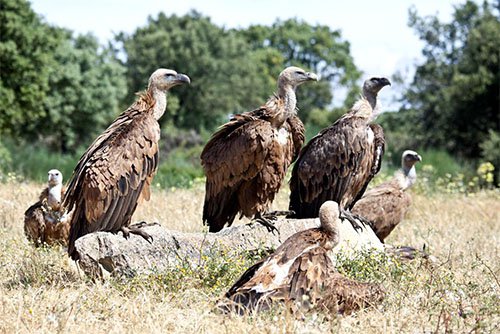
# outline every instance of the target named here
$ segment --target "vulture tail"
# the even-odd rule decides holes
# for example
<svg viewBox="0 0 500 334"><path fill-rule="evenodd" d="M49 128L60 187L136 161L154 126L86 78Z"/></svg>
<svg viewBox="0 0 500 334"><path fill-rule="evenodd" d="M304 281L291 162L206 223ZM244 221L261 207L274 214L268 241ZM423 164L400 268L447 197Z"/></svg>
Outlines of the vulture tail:
<svg viewBox="0 0 500 334"><path fill-rule="evenodd" d="M225 225L231 226L239 210L237 194L238 193L227 190L222 192L213 198L208 199L206 196L203 211L203 224L209 226L209 232L218 232L223 229Z"/></svg>
<svg viewBox="0 0 500 334"><path fill-rule="evenodd" d="M85 204L83 203L76 207L71 220L71 224L70 228L68 244L68 255L75 261L79 259L79 255L75 248L75 241L80 237L86 234L85 228L87 221L85 214Z"/></svg>

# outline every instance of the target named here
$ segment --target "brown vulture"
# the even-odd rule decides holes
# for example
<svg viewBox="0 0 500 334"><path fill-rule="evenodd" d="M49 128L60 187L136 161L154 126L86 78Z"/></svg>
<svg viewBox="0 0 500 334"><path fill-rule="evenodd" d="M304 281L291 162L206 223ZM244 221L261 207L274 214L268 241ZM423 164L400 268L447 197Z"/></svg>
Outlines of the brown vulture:
<svg viewBox="0 0 500 334"><path fill-rule="evenodd" d="M291 195L289 209L295 213L291 217L298 218L312 218L318 216L320 206L327 200L332 200L338 202L344 216L357 228L356 222L349 210L362 195L371 179L379 171L385 143L382 126L375 124L371 124L377 113L377 93L385 86L391 84L387 78L374 78L364 81L362 96L349 111L328 128L324 129L304 146L294 166L290 182Z"/></svg>
<svg viewBox="0 0 500 334"><path fill-rule="evenodd" d="M415 151L407 150L402 153L402 166L401 170L397 172L394 178L371 189L367 190L363 196L353 207L352 212L365 218L369 221L376 235L382 242L404 218L411 204L411 195L404 191L415 183L417 176L414 164L422 160L421 156Z"/></svg>
<svg viewBox="0 0 500 334"><path fill-rule="evenodd" d="M63 177L61 172L57 169L53 169L48 172L48 186L42 192L39 197L39 201L28 208L24 214L24 231L27 238L37 246L44 244L50 245L57 244L67 245L70 226L68 220L68 216L64 214L64 210L61 204L62 197L65 191L63 187Z"/></svg>
<svg viewBox="0 0 500 334"><path fill-rule="evenodd" d="M148 240L152 238L138 227L130 226L131 218L136 208L139 199L150 200L150 185L158 166L158 142L160 138L160 129L158 121L165 111L167 102L166 93L171 87L190 82L189 76L167 69L158 69L150 76L147 90L139 95L135 102L114 121L91 145L80 159L75 169L63 202L68 212L73 211L70 231L68 253L74 260L79 259L74 247L75 240L86 234L99 231L117 232L121 230L126 238L131 233L140 235Z"/></svg>
<svg viewBox="0 0 500 334"><path fill-rule="evenodd" d="M323 308L328 305L328 309L347 313L371 301L378 300L382 292L378 285L366 284L356 282L344 277L337 272L332 257L332 249L339 243L339 209L338 204L332 201L326 201L321 207L319 213L320 227L301 231L291 236L270 255L249 268L226 293L226 299L219 304L221 311L243 313L268 309L273 302L282 301L296 314L315 308Z"/></svg>
<svg viewBox="0 0 500 334"><path fill-rule="evenodd" d="M278 76L278 92L274 95L261 107L253 111L235 115L212 136L201 154L201 161L206 177L206 191L203 212L203 223L208 225L210 233L220 231L226 224L230 226L238 213L249 218L253 217L270 228L267 211L282 183L288 168L297 155L304 141L304 127L297 115L295 89L302 83L317 79L316 75L295 67L288 67Z"/></svg>

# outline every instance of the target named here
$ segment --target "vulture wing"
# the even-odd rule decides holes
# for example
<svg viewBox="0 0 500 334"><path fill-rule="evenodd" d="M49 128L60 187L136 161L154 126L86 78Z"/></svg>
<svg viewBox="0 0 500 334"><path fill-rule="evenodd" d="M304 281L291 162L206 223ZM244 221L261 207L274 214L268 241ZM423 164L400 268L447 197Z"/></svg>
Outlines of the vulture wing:
<svg viewBox="0 0 500 334"><path fill-rule="evenodd" d="M229 290L225 296L231 300L234 309L241 313L243 309L253 310L257 307L261 309L270 306L270 298L277 299L287 299L294 298L314 285L314 281L324 278L324 265L329 266L322 254L326 254L325 249L319 246L326 240L325 234L319 229L311 229L294 234L289 238L271 255L249 268Z"/></svg>
<svg viewBox="0 0 500 334"><path fill-rule="evenodd" d="M303 145L305 140L305 129L303 124L299 117L295 116L291 116L293 117L288 118L287 122L290 128L291 132L291 139L293 143L294 152L292 161L296 160Z"/></svg>
<svg viewBox="0 0 500 334"><path fill-rule="evenodd" d="M250 112L233 116L232 120L221 127L212 137L202 151L201 160L207 178L206 183L206 191L203 215L203 221L210 226L210 231L219 231L227 222L231 223L239 210L238 199L238 191L241 183L253 179L264 167L272 141L273 130L268 121L255 117Z"/></svg>
<svg viewBox="0 0 500 334"><path fill-rule="evenodd" d="M341 208L349 209L362 194L366 188L368 183L379 170L384 144L382 127L375 125L366 126L366 120L355 116L347 115L340 119L331 126L323 130L306 145L302 150L293 169L290 184L291 193L290 200L290 210L294 210L296 218L304 218L317 217L321 204L328 200L332 200L340 203Z"/></svg>
<svg viewBox="0 0 500 334"><path fill-rule="evenodd" d="M73 258L77 256L74 252L74 243L76 239L85 234L97 231L106 231L115 232L128 225L135 210L140 196L149 201L149 187L158 165L158 143L160 135L159 125L149 112L144 110L145 106L136 103L117 118L103 134L99 136L84 154L77 165L74 172L64 199L64 205L68 212L75 208L72 217L69 245L69 253Z"/></svg>
<svg viewBox="0 0 500 334"><path fill-rule="evenodd" d="M372 224L372 228L379 239L383 241L404 218L408 210L411 203L411 196L407 193L403 191L399 185L397 180L392 180L367 191L361 199L357 201L352 210L353 213L358 214L368 219Z"/></svg>

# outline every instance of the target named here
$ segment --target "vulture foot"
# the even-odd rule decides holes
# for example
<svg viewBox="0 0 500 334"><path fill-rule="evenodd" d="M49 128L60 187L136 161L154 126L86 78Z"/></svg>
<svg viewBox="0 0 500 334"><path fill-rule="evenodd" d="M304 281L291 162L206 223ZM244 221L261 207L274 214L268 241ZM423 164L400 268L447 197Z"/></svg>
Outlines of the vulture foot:
<svg viewBox="0 0 500 334"><path fill-rule="evenodd" d="M341 218L343 219L347 219L351 224L356 231L361 231L364 229L363 228L359 223L365 224L371 227L372 225L370 221L360 215L354 214L347 210L341 210Z"/></svg>
<svg viewBox="0 0 500 334"><path fill-rule="evenodd" d="M128 227L122 227L121 230L123 232L123 236L127 239L128 239L131 233L134 234L138 235L142 237L151 244L153 241L153 237L143 230L140 228L147 225L141 225L142 222L141 223L132 225ZM137 225L140 225L138 228Z"/></svg>
<svg viewBox="0 0 500 334"><path fill-rule="evenodd" d="M279 236L279 230L275 227L274 222L277 218L277 216L272 214L272 213L263 214L257 213L252 221L253 222L254 221L264 226L269 231L267 232L272 232L274 235L276 231L277 232Z"/></svg>

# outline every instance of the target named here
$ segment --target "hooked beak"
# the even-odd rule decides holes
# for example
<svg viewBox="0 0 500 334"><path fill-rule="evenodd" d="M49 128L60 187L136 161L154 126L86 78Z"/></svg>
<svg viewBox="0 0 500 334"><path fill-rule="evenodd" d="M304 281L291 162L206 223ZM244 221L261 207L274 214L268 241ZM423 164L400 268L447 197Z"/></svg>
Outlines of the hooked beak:
<svg viewBox="0 0 500 334"><path fill-rule="evenodd" d="M387 85L391 86L391 81L390 83L389 79L385 78L381 78L380 83L381 81L382 86L386 86Z"/></svg>
<svg viewBox="0 0 500 334"><path fill-rule="evenodd" d="M178 84L183 84L185 83L190 84L190 79L187 75L179 73L178 73L176 77L176 82L180 83Z"/></svg>
<svg viewBox="0 0 500 334"><path fill-rule="evenodd" d="M314 73L310 72L307 72L306 75L308 80L314 81L318 81L318 75Z"/></svg>

